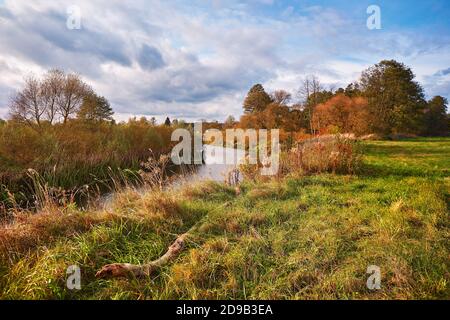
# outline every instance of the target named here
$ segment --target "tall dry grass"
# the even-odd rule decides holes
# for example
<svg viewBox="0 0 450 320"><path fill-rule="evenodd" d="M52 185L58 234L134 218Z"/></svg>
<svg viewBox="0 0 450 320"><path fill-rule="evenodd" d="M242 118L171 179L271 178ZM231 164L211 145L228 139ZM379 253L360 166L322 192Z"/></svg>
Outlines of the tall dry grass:
<svg viewBox="0 0 450 320"><path fill-rule="evenodd" d="M280 157L280 166L277 175L277 179L292 173L299 174L331 173L346 174L354 174L359 168L361 164L362 151L360 147L359 142L350 136L340 135L330 135L319 137L302 141L298 143L296 147L281 152ZM260 176L260 170L263 165L262 163L254 164L249 164L247 160L239 167L240 171L246 179L253 181L268 178Z"/></svg>
<svg viewBox="0 0 450 320"><path fill-rule="evenodd" d="M321 173L325 172L349 174L354 174L360 165L362 153L358 142L354 139L340 135L335 135L305 141L289 151L286 158L287 165L301 170L306 173Z"/></svg>
<svg viewBox="0 0 450 320"><path fill-rule="evenodd" d="M9 208L34 206L36 201L38 205L48 200L42 198L49 195L62 201L72 201L71 197L83 197L86 191L97 193L109 192L111 188L115 188L139 176L140 163L150 156L149 148L157 156L169 152L173 146L170 137L174 127L156 126L145 120L130 119L127 123L116 124L107 122L89 123L72 119L68 124L44 125L39 131L26 125L10 121L0 127L0 210L4 212ZM130 168L127 172L119 168Z"/></svg>

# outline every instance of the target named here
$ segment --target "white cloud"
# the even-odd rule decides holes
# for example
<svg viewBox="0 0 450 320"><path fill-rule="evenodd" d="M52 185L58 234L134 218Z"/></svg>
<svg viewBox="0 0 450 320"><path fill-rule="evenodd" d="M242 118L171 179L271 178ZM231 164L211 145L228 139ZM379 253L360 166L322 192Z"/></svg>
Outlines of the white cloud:
<svg viewBox="0 0 450 320"><path fill-rule="evenodd" d="M283 88L295 92L301 78L307 74L317 74L325 85L343 85L356 79L364 68L385 58L396 58L410 65L431 92L446 94L447 78L439 77L439 83L433 83L431 75L449 67L448 38L404 33L367 31L364 24L347 18L345 13L329 8L313 7L300 13L286 6L280 19L266 15L253 14L252 6L274 7L279 3L271 0L255 0L245 3L238 1L214 1L210 7L207 1L198 0L191 2L154 0L150 1L136 0L132 2L99 0L81 0L76 2L81 10L82 30L70 30L66 28L67 7L74 4L71 0L54 1L44 0L7 0L0 11L0 116L4 118L8 95L21 87L23 76L31 72L39 74L48 69L56 67L78 72L101 94L109 99L119 118L136 115L193 119L205 118L222 120L229 114L240 116L242 99L252 84L259 82L271 89Z"/></svg>

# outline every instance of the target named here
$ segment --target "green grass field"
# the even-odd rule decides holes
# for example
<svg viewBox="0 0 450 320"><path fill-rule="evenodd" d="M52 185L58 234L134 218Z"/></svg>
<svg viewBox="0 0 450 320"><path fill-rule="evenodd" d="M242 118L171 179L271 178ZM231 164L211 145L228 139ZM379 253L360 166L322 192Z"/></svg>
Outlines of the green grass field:
<svg viewBox="0 0 450 320"><path fill-rule="evenodd" d="M117 195L111 210L81 213L74 208L45 212L33 216L19 217L16 225L0 228L0 299L295 299L450 299L450 222L449 218L450 164L450 138L399 141L366 142L363 147L365 151L364 164L359 173L353 176L325 174L309 176L293 176L277 181L242 184L242 194L236 196L233 188L214 183L206 183L175 193L149 193L143 196L131 190ZM194 226L198 226L188 239L187 246L177 259L162 268L149 278L101 280L95 278L95 272L105 264L116 262L142 263L156 259L163 254L178 235ZM66 288L67 266L80 265L82 290L71 291ZM381 290L370 291L366 286L368 265L378 265L381 270Z"/></svg>

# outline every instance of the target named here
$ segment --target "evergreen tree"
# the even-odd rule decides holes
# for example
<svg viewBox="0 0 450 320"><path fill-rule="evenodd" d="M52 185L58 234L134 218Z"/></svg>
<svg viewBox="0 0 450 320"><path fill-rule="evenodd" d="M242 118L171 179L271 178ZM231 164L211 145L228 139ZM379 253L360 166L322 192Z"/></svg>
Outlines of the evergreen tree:
<svg viewBox="0 0 450 320"><path fill-rule="evenodd" d="M243 104L244 112L248 114L250 113L259 112L263 111L272 101L272 98L266 92L261 84L255 84L249 91L245 99Z"/></svg>
<svg viewBox="0 0 450 320"><path fill-rule="evenodd" d="M427 107L425 113L425 134L433 136L449 135L449 124L446 112L448 103L447 99L441 96L435 96L427 103Z"/></svg>

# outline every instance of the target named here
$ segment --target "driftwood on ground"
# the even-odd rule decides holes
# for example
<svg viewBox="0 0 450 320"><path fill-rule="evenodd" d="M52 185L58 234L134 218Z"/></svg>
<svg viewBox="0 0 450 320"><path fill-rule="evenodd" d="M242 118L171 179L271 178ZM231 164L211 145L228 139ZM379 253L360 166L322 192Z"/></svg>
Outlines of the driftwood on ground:
<svg viewBox="0 0 450 320"><path fill-rule="evenodd" d="M185 240L187 233L185 233L177 238L173 244L169 247L167 252L162 256L158 259L143 265L137 265L126 263L118 263L106 265L100 270L96 274L96 278L108 278L123 277L132 276L139 277L148 276L152 274L155 270L166 264L173 259L180 253L184 246Z"/></svg>
<svg viewBox="0 0 450 320"><path fill-rule="evenodd" d="M136 277L143 277L151 275L154 271L163 266L176 257L177 257L184 247L186 238L191 235L202 225L204 217L193 226L185 233L181 235L174 241L165 254L158 259L143 265L137 265L126 263L117 263L106 265L96 273L96 278L111 278L135 276ZM217 210L223 207L226 207L232 202L228 201L215 209ZM238 185L239 191L240 194L240 189ZM239 196L238 192L235 193Z"/></svg>

